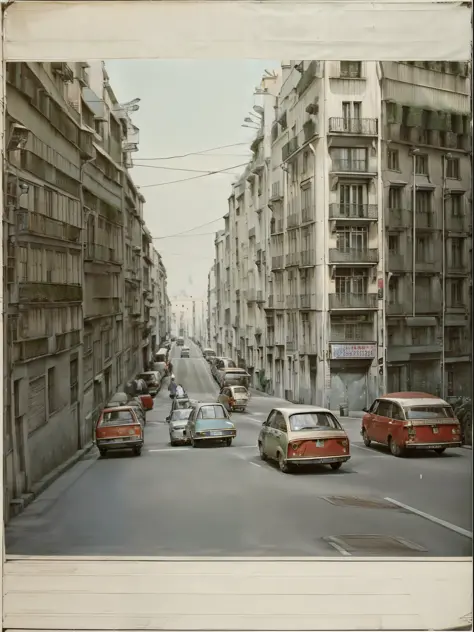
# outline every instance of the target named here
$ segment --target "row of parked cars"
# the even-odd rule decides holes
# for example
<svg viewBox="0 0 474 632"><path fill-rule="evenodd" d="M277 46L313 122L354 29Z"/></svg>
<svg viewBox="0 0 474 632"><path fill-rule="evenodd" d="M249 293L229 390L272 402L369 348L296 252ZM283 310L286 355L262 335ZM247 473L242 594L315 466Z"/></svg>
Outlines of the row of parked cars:
<svg viewBox="0 0 474 632"><path fill-rule="evenodd" d="M172 410L168 419L169 427L170 445L174 446L182 444L189 444L195 448L206 442L223 443L227 446L231 446L233 440L237 434L236 428L230 418L230 414L223 404L201 402L184 398L176 398L173 402Z"/></svg>
<svg viewBox="0 0 474 632"><path fill-rule="evenodd" d="M163 375L158 371L149 371L137 375L136 379L127 384L127 392L123 391L115 393L102 411L97 423L95 431L95 440L101 456L106 458L108 451L130 449L134 455L141 456L144 440L144 429L146 425L146 412L153 409L154 403L153 399L160 390ZM141 379L146 385L145 392L139 392Z"/></svg>

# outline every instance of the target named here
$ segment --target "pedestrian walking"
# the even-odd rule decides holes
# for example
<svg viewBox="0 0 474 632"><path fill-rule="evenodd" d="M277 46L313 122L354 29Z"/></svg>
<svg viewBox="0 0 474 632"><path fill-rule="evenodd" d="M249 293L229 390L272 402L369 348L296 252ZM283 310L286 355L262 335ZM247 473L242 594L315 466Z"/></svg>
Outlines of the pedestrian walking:
<svg viewBox="0 0 474 632"><path fill-rule="evenodd" d="M174 399L176 397L177 391L177 384L176 384L174 376L172 376L171 379L168 389L168 390L170 394L170 398Z"/></svg>

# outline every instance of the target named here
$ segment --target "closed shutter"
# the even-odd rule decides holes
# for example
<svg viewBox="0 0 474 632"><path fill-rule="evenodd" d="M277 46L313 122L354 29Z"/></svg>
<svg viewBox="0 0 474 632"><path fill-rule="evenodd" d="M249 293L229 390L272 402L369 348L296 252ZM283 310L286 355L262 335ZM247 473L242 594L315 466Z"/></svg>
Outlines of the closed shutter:
<svg viewBox="0 0 474 632"><path fill-rule="evenodd" d="M46 422L46 382L45 375L29 380L28 407L28 432L31 433Z"/></svg>

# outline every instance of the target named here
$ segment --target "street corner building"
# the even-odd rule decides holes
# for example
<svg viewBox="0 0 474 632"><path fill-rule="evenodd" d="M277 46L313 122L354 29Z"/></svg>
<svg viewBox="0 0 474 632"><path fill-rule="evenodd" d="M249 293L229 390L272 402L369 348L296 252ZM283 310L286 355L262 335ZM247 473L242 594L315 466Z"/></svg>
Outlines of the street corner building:
<svg viewBox="0 0 474 632"><path fill-rule="evenodd" d="M6 517L11 517L37 483L90 442L98 413L113 392L119 389L150 360L156 345L169 329L169 306L165 268L143 219L145 200L131 179L132 153L138 150L138 128L132 124L128 108L117 101L103 63L74 63L7 63L3 226L5 319L4 336L5 502Z"/></svg>
<svg viewBox="0 0 474 632"><path fill-rule="evenodd" d="M295 61L284 62L279 73L264 76L259 91L258 130L251 146L254 155L239 180L232 186L224 228L215 236L215 260L208 278L208 337L218 355L235 357L251 373L254 387L294 402L360 411L382 392L425 391L446 397L471 396L471 287L472 205L470 67L468 63L426 62Z"/></svg>

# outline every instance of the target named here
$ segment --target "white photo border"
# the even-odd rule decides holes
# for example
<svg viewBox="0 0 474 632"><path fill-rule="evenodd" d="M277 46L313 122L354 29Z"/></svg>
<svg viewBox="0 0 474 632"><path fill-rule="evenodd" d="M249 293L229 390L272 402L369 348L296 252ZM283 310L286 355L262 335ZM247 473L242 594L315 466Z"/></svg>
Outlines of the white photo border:
<svg viewBox="0 0 474 632"><path fill-rule="evenodd" d="M17 1L2 2L2 76L0 100L2 145L4 150L5 62L10 61L181 58L309 59L464 61L471 58L471 2L419 0L400 2L381 0L370 2L358 1L265 0L149 1ZM286 559L282 558L220 558L225 578L240 575L245 586L245 564L250 578L256 572L254 567L269 564L284 581L291 565L292 573L317 575L334 567L353 580L355 586L361 582L360 572L380 582L387 569L397 569L395 575L411 594L411 613L403 623L403 629L420 628L444 629L462 625L472 619L472 558L379 559L343 558ZM2 573L0 596L4 627L25 628L56 627L81 626L79 618L64 615L58 619L10 616L4 608L4 572L9 577L7 567L21 580L21 569L29 579L39 565L48 576L61 575L61 564L67 563L69 574L99 573L98 567L111 561L124 565L142 564L145 559L117 558L28 558L5 559L3 517L3 468L0 468ZM188 573L196 573L212 560L182 557ZM136 629L132 621L115 617L114 622L104 623L102 629ZM145 558L156 566L156 577L164 565L177 564L169 558ZM309 629L335 629L334 622L325 617ZM393 621L381 617L381 629L393 629ZM341 595L340 613L349 603L349 596ZM180 624L170 621L170 629L185 629L183 618ZM36 575L40 587L48 579L40 573ZM256 629L249 618L241 629ZM201 615L196 627L207 629ZM82 624L92 630L91 616ZM0 449L3 454L3 414ZM0 404L3 412L3 389L0 389ZM1 324L4 332L2 295ZM3 194L1 172L0 189ZM3 233L0 244L3 251Z"/></svg>

